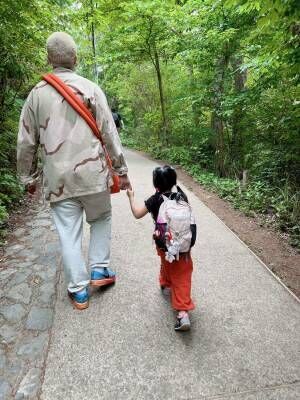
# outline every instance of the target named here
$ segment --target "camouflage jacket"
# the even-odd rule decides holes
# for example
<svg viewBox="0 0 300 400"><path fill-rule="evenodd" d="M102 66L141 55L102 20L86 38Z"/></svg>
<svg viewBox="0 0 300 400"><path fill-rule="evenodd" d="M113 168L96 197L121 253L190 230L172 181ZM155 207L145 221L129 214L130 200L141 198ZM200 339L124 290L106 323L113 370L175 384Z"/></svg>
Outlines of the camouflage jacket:
<svg viewBox="0 0 300 400"><path fill-rule="evenodd" d="M24 184L32 183L36 179L37 171L37 152L39 145L43 168L43 180L45 196L50 202L54 202L69 198L101 192L106 190L111 184L110 176L101 144L87 124L54 88L42 80L31 91L24 105L20 119L17 149L17 162L18 170L21 180ZM66 83L84 102L93 114L102 133L103 139L112 162L114 172L119 175L127 174L127 167L123 154L117 130L105 96L101 89L94 83L65 68L55 68L54 73Z"/></svg>

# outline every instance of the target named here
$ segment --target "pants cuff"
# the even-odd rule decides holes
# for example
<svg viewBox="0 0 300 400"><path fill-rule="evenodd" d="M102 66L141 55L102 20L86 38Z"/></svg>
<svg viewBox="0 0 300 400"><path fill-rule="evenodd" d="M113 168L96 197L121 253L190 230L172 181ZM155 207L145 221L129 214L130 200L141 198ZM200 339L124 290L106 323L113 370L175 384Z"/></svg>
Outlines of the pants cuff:
<svg viewBox="0 0 300 400"><path fill-rule="evenodd" d="M101 271L99 272L103 271L103 268L108 268L109 266L109 264L103 264L105 265L101 264L103 265L94 265L90 267L92 271L93 270L96 271Z"/></svg>
<svg viewBox="0 0 300 400"><path fill-rule="evenodd" d="M87 281L83 281L81 282L77 285L68 286L68 292L73 293L83 290L85 288L87 288L90 282L88 279Z"/></svg>

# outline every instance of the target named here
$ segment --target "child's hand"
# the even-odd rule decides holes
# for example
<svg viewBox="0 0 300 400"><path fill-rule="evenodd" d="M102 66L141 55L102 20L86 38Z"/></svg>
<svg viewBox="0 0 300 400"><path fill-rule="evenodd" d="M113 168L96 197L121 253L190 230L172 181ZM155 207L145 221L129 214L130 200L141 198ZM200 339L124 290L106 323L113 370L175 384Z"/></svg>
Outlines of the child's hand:
<svg viewBox="0 0 300 400"><path fill-rule="evenodd" d="M128 188L126 192L129 199L132 199L134 196L134 191L129 189Z"/></svg>

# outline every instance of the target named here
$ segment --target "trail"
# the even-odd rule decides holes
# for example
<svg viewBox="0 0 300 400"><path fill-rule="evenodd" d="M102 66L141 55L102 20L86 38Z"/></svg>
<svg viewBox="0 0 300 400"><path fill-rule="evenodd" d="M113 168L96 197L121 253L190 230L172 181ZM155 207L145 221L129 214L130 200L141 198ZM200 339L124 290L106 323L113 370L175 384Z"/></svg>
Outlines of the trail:
<svg viewBox="0 0 300 400"><path fill-rule="evenodd" d="M161 296L157 280L159 265L151 239L153 226L150 216L137 221L131 215L125 193L113 196L112 268L117 272L118 280L115 286L102 290L93 290L89 309L82 312L75 311L68 301L62 272L60 276L54 321L41 398L45 400L109 399L114 400L144 399L187 400L198 399L241 400L298 399L300 395L299 377L300 363L297 354L300 343L299 330L299 303L266 269L247 247L205 206L190 192L186 190L196 216L198 227L198 240L193 252L194 265L193 286L193 297L197 309L191 314L192 330L186 334L173 331L174 317L168 300ZM151 176L154 163L131 151L126 151L130 174L137 198L141 201L152 193ZM87 243L88 227L84 226L86 230L85 248Z"/></svg>

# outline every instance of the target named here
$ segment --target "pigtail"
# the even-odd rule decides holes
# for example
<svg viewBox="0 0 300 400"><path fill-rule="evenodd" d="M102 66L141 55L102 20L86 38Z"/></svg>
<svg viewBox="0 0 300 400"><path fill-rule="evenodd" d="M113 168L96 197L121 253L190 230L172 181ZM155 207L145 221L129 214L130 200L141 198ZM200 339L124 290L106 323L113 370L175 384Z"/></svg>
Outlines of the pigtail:
<svg viewBox="0 0 300 400"><path fill-rule="evenodd" d="M180 202L178 201L182 200L188 203L188 199L186 195L180 187L179 185L176 185L177 190L176 197L176 202Z"/></svg>

